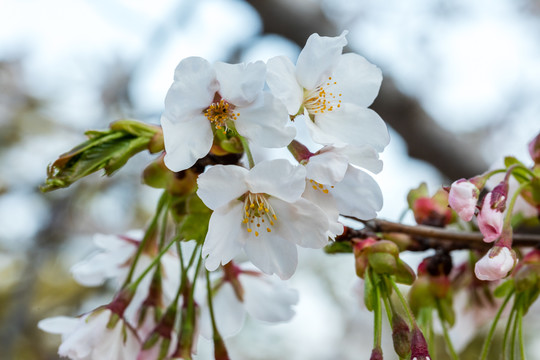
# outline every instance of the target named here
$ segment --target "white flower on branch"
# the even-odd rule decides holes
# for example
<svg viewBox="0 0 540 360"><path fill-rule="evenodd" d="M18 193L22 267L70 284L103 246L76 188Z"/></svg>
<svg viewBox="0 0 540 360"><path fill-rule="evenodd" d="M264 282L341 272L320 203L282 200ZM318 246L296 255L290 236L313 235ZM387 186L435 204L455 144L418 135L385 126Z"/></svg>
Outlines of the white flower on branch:
<svg viewBox="0 0 540 360"><path fill-rule="evenodd" d="M179 171L189 168L199 159L208 154L213 143L215 131L226 132L230 129L264 147L275 148L287 146L296 134L294 127L288 126L289 118L285 106L268 92L263 92L266 70L264 63L260 61L247 64L229 64L218 62L212 65L203 58L190 57L181 61L175 70L174 81L166 96L164 113L161 118L166 152L164 160L167 167L174 171Z"/></svg>
<svg viewBox="0 0 540 360"><path fill-rule="evenodd" d="M271 90L285 105L292 116L306 114L306 123L314 141L320 144L333 144L370 145L380 152L389 142L389 135L384 121L373 110L368 109L377 95L382 81L381 70L358 54L342 54L343 47L348 43L344 36L348 33L344 31L339 37L323 37L312 33L298 58L296 66L285 56L274 57L267 62L268 69L267 82Z"/></svg>
<svg viewBox="0 0 540 360"><path fill-rule="evenodd" d="M44 319L38 323L38 327L43 330L50 333L62 335L62 343L59 348L58 354L69 358L73 360L101 360L105 359L126 360L131 360L136 359L138 354L141 349L141 344L134 330L126 323L109 309L101 308L83 316L76 318L62 316Z"/></svg>
<svg viewBox="0 0 540 360"><path fill-rule="evenodd" d="M245 320L246 313L256 319L270 323L280 323L289 321L296 314L292 307L298 303L298 291L289 288L275 276L268 276L258 271L251 265L247 263L239 266L231 262L224 267L224 276L213 283L212 299L215 316L216 325L220 334L225 338L236 335L241 329ZM200 330L203 337L211 339L213 334L206 292L201 291L198 295L201 307Z"/></svg>
<svg viewBox="0 0 540 360"><path fill-rule="evenodd" d="M490 281L499 280L507 276L508 272L513 268L517 260L515 252L507 247L495 246L477 262L475 266L475 273L478 279L483 280L488 280Z"/></svg>
<svg viewBox="0 0 540 360"><path fill-rule="evenodd" d="M291 277L297 266L297 245L310 248L323 248L329 240L326 234L329 228L327 217L321 209L301 196L305 188L306 171L303 166L294 166L286 160L278 159L259 163L250 170L237 166L226 166L218 165L209 169L199 177L197 194L208 207L214 211L210 218L209 227L201 254L206 257L205 266L210 271L216 270L220 264L225 265L230 261L243 249L251 262L268 275L275 273L283 280Z"/></svg>
<svg viewBox="0 0 540 360"><path fill-rule="evenodd" d="M376 181L370 175L353 165L360 166L374 173L378 173L382 168L382 163L379 159L378 153L371 146L356 147L350 146L342 147L326 146L308 159L306 165L307 185L303 197L318 205L327 213L330 224L330 233L337 236L343 232L343 226L337 221L339 214L354 216L358 218L366 220L374 218L382 207L383 203L382 193Z"/></svg>

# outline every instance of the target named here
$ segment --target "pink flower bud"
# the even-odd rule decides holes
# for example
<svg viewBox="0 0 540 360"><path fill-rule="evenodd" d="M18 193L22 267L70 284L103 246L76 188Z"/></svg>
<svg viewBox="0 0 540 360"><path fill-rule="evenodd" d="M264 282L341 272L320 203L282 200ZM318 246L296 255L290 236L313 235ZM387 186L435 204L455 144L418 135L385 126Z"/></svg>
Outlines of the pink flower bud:
<svg viewBox="0 0 540 360"><path fill-rule="evenodd" d="M507 247L494 246L486 255L475 264L475 273L478 279L492 281L504 278L513 267L517 259L516 258L515 252Z"/></svg>
<svg viewBox="0 0 540 360"><path fill-rule="evenodd" d="M478 225L480 230L484 237L484 242L492 242L499 238L502 232L504 217L504 210L505 206L501 207L500 205L500 201L504 201L499 196L499 202L494 202L495 195L492 191L485 196L482 208L478 215Z"/></svg>
<svg viewBox="0 0 540 360"><path fill-rule="evenodd" d="M411 355L410 360L431 360L429 355L428 348L426 341L420 329L415 326L412 331L411 348Z"/></svg>
<svg viewBox="0 0 540 360"><path fill-rule="evenodd" d="M528 145L529 152L532 159L534 160L535 164L540 164L540 134L538 134Z"/></svg>
<svg viewBox="0 0 540 360"><path fill-rule="evenodd" d="M456 211L461 219L465 221L470 221L474 214L480 190L470 181L464 179L460 179L453 183L450 188L448 201L451 208Z"/></svg>

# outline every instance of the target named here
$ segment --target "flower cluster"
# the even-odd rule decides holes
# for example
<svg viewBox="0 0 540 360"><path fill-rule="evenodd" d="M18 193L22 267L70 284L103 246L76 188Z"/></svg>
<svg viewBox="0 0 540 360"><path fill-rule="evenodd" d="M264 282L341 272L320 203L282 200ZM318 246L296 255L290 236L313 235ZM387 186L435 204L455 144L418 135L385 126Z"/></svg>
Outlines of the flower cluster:
<svg viewBox="0 0 540 360"><path fill-rule="evenodd" d="M476 263L475 273L479 280L498 280L507 276L517 263L516 253L512 248L512 220L514 215L520 211L520 217L533 217L538 215L539 203L534 194L538 191L538 166L535 159L537 142L538 144L538 136L529 145L529 152L535 163L531 169L512 157L505 158L506 167L502 169L497 169L471 179L461 179L454 182L449 189L448 203L463 221L470 222L476 214L476 223L485 243L494 243L493 247ZM505 177L479 200L480 194L489 180L493 180L500 173L505 173ZM522 210L516 207L519 199L527 209L528 215L524 215ZM477 203L481 203L477 210Z"/></svg>
<svg viewBox="0 0 540 360"><path fill-rule="evenodd" d="M197 193L207 207L213 210L202 251L207 269L212 271L232 260L243 250L251 262L267 274L276 274L283 279L291 277L297 265L296 246L320 248L328 244L328 239L342 233L343 227L338 221L339 213L365 219L373 218L382 206L382 194L376 182L361 167L375 173L382 169L378 154L390 142L386 125L374 111L367 108L377 95L382 78L380 70L358 54L341 54L346 43L345 32L337 37L323 37L313 34L300 54L296 66L286 57L274 57L267 62L243 64L208 63L205 59L193 57L182 60L175 71L174 82L165 99L165 110L161 118L166 154L164 160L167 167L173 171L184 171L209 154L221 155L231 152L246 153L249 168L238 164L215 165L199 176ZM289 148L298 163L294 165L284 158L255 162L250 151L251 145L272 148ZM300 116L309 129L311 150L295 138L296 132L295 123ZM264 91L265 81L271 91Z"/></svg>
<svg viewBox="0 0 540 360"><path fill-rule="evenodd" d="M280 281L292 277L297 267L297 247L322 249L345 230L338 216L345 215L365 220L373 219L382 207L382 191L369 173L379 173L383 167L378 155L390 141L385 122L369 107L377 95L382 79L381 71L358 54L341 54L347 42L345 32L336 37L310 36L295 65L289 59L281 57L244 64L211 63L199 56L182 59L175 70L173 83L166 96L160 129L129 121L119 122L109 130L92 136L86 145L66 155L73 157L83 151L91 152L111 172L123 165L129 156L145 148L162 154L143 171L143 183L164 190L154 217L144 234L121 236L96 236L96 243L102 251L72 268L75 279L84 286L100 286L113 279L117 296L113 301L78 318L52 318L43 320L39 325L43 330L63 335L59 354L78 360L104 359L104 353L116 359L167 359L190 358L196 349L198 334L213 340L216 359L229 359L222 339L240 331L246 315L271 323L288 321L292 318L299 295ZM284 158L255 159L250 148L283 148ZM115 162L116 157L103 152L101 148L123 148L124 137L137 144ZM84 157L78 156L72 162L58 161L58 173L73 174L74 163ZM309 135L297 137L298 127L308 128ZM65 186L78 178L73 176L57 186ZM171 238L170 219L175 223L175 236ZM375 245L371 258L380 263Z"/></svg>

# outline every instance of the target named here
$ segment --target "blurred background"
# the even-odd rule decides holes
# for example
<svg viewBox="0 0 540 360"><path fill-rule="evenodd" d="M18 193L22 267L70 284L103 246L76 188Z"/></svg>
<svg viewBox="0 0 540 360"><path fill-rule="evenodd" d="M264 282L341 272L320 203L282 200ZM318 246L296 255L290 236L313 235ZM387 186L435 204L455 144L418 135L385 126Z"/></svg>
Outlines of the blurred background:
<svg viewBox="0 0 540 360"><path fill-rule="evenodd" d="M160 191L141 186L140 173L152 156L143 153L135 157L111 179L95 174L68 188L42 195L37 187L45 181L47 165L84 139L84 130L105 128L118 118L132 118L158 124L164 97L171 83L175 66L184 57L195 55L214 61L232 62L262 60L281 54L294 60L311 33L334 36L348 28L349 51L360 53L383 70L384 82L373 108L389 124L392 140L382 156L386 167L377 177L386 199L380 217L396 221L406 207L405 194L424 180L432 191L459 178L480 174L509 153L529 162L526 145L540 130L540 3L534 0L467 1L333 0L91 0L3 0L0 7L0 282L0 359L55 359L60 337L39 332L35 324L42 318L57 315L78 315L108 301L112 293L106 287L94 289L79 287L71 278L69 268L95 250L91 240L93 233L121 233L146 226ZM293 323L270 327L249 319L241 334L227 342L233 359L366 359L371 350L371 315L363 307L351 256L327 256L313 250L301 253L300 269L289 283L299 289L301 298ZM474 338L475 328L468 319L458 323L452 335L458 347L476 354L482 341ZM540 359L532 330L527 340L530 359ZM198 359L210 359L211 343L200 340ZM392 359L392 352L387 349L385 358ZM386 349L391 346L386 332ZM446 359L443 350L437 358Z"/></svg>

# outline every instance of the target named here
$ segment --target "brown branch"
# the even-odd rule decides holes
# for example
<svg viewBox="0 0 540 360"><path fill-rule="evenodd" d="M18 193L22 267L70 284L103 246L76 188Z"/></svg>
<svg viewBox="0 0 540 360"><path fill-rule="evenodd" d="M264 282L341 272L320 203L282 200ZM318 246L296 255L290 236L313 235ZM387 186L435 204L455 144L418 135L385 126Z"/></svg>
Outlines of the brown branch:
<svg viewBox="0 0 540 360"><path fill-rule="evenodd" d="M483 242L483 235L479 232L461 232L439 228L429 226L419 225L412 226L379 219L375 219L366 221L350 217L353 219L363 223L369 228L376 232L395 232L402 233L417 237L422 237L426 241L429 248L436 247L449 247L453 250L460 249L487 249L493 245ZM540 245L540 235L532 234L517 233L513 235L513 244L517 246L535 246ZM411 249L415 251L421 249Z"/></svg>

